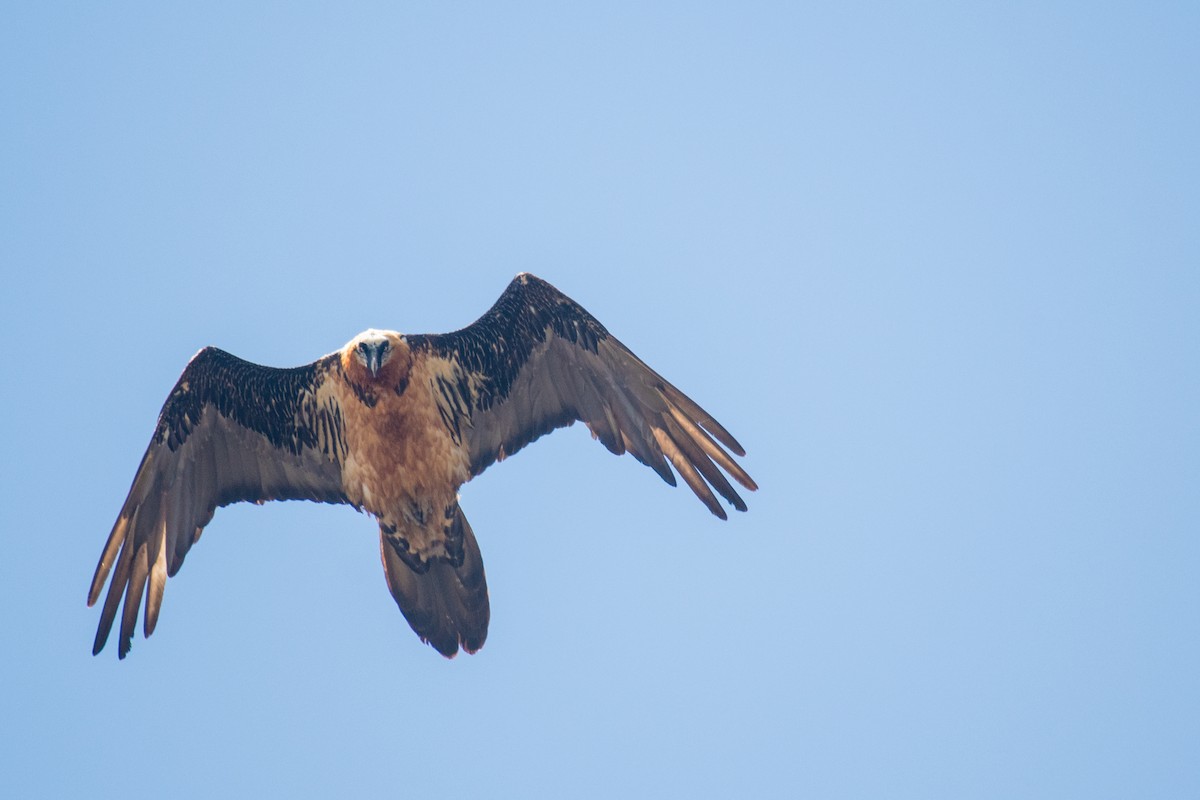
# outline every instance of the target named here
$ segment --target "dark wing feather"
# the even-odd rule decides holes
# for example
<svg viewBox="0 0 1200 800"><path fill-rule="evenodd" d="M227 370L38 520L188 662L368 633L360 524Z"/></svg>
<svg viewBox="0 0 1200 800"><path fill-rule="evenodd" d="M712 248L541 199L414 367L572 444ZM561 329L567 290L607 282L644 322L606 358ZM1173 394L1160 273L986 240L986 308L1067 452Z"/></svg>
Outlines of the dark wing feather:
<svg viewBox="0 0 1200 800"><path fill-rule="evenodd" d="M581 420L613 454L628 452L674 486L673 466L715 516L727 517L713 490L740 511L747 506L721 470L750 491L758 487L727 451L742 456L745 450L712 416L644 363L583 308L543 280L524 273L516 278L488 312L471 326L450 334L406 337L415 354L436 360L434 393L445 425L451 436L468 447L472 476L550 431Z"/></svg>
<svg viewBox="0 0 1200 800"><path fill-rule="evenodd" d="M114 573L104 604L93 650L94 655L104 647L124 595L118 654L122 658L128 653L143 592L147 593L143 633L149 637L156 625L167 575L174 575L217 507L240 501L303 499L335 503L346 502L341 490L341 464L345 451L340 410L331 398L320 400L317 393L326 371L337 363L334 356L294 369L276 369L255 365L212 347L200 351L189 363L163 407L156 430L100 558L88 596L89 607L97 601L111 569Z"/></svg>

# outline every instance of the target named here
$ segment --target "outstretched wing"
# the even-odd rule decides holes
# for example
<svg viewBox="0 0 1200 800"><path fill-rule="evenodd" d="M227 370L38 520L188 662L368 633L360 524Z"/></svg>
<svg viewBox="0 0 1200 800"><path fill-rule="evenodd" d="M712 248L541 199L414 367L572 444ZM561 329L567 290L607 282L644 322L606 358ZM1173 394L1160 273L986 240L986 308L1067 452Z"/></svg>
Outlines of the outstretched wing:
<svg viewBox="0 0 1200 800"><path fill-rule="evenodd" d="M149 637L156 625L167 575L174 575L217 507L241 501L304 499L335 503L346 502L341 485L341 462L345 455L341 410L329 392L321 391L326 371L336 365L336 355L296 369L274 369L251 363L209 346L192 358L161 410L155 433L138 469L131 488L102 553L88 596L88 606L95 604L111 569L115 566L94 644L93 655L104 647L124 594L118 655L122 658L128 653L143 593L148 591L143 634Z"/></svg>
<svg viewBox="0 0 1200 800"><path fill-rule="evenodd" d="M471 326L450 334L406 337L416 358L426 358L433 389L443 422L452 438L468 449L472 476L554 429L582 421L613 454L628 452L674 486L673 466L715 516L727 518L713 490L740 511L747 507L724 473L750 490L758 487L726 450L743 457L744 449L720 423L631 352L583 308L545 281L525 273L513 280L493 307Z"/></svg>

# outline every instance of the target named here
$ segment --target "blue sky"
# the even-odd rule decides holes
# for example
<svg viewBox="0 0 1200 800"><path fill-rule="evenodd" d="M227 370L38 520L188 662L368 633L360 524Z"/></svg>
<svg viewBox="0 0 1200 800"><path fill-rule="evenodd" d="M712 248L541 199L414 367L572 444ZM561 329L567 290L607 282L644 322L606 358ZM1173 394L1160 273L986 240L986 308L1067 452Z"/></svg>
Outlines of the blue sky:
<svg viewBox="0 0 1200 800"><path fill-rule="evenodd" d="M1181 797L1199 793L1200 335L1200 196L1198 12L1188 4L674 4L207 5L36 5L5 9L0 27L0 334L8 358L0 406L6 453L0 574L0 787L13 796L350 796ZM575 427L542 440L465 487L462 502L482 545L492 596L492 630L482 653L448 662L415 639L390 599L379 564L375 523L349 509L294 503L223 508L167 589L158 630L125 660L89 654L98 612L83 605L94 565L170 387L191 354L208 343L277 367L310 362L370 326L435 333L469 324L525 269L579 300L645 360L713 412L748 448L745 466L763 488L727 524L629 458L615 459Z"/></svg>

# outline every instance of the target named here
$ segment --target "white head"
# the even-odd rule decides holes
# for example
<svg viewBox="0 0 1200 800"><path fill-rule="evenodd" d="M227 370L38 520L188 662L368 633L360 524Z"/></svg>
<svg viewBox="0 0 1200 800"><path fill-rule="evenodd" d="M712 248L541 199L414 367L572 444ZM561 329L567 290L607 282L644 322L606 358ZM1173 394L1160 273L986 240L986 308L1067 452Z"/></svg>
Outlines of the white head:
<svg viewBox="0 0 1200 800"><path fill-rule="evenodd" d="M364 368L372 378L377 378L380 372L392 359L398 350L407 350L407 345L402 334L394 331L369 329L354 337L343 352Z"/></svg>

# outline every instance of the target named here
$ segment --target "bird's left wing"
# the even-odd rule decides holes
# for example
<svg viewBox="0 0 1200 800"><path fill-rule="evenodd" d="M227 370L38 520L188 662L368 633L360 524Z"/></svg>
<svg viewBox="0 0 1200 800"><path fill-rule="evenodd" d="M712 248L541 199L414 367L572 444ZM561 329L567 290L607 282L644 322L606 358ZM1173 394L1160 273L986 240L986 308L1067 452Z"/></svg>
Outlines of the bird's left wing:
<svg viewBox="0 0 1200 800"><path fill-rule="evenodd" d="M342 492L341 465L345 452L341 411L331 392L321 390L328 370L338 368L335 355L296 369L273 369L248 362L211 346L200 351L187 366L161 410L156 430L138 469L131 488L102 553L88 594L88 606L96 603L110 571L115 566L92 651L98 653L107 640L123 596L119 657L127 655L143 593L147 593L143 634L149 636L156 625L167 575L174 575L217 507L241 501L303 499L335 503L347 502Z"/></svg>
<svg viewBox="0 0 1200 800"><path fill-rule="evenodd" d="M745 455L742 447L726 429L695 402L644 363L581 306L543 280L525 273L513 280L491 309L472 325L451 334L406 337L416 359L425 359L425 371L443 422L451 438L467 448L472 476L554 429L580 421L614 454L630 453L674 486L673 466L714 515L727 517L713 490L740 511L747 507L724 473L751 491L758 487L730 454Z"/></svg>

